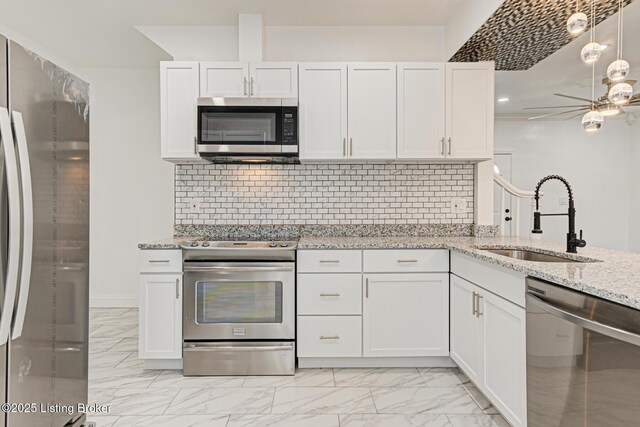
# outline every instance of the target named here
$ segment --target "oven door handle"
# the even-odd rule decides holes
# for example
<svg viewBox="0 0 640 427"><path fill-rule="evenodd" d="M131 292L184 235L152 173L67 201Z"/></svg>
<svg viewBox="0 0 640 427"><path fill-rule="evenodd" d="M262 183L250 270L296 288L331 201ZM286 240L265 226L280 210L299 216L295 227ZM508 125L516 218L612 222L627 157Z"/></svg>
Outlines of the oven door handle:
<svg viewBox="0 0 640 427"><path fill-rule="evenodd" d="M249 347L231 346L186 346L185 348L189 351L240 351L244 352L253 351L278 351L293 350L293 345L286 345L284 346L253 346Z"/></svg>
<svg viewBox="0 0 640 427"><path fill-rule="evenodd" d="M608 325L579 316L557 307L542 299L528 292L525 299L544 311L554 316L579 326L593 331L609 337L617 339L636 346L640 346L640 335Z"/></svg>
<svg viewBox="0 0 640 427"><path fill-rule="evenodd" d="M230 272L279 272L294 271L294 266L270 267L246 267L224 266L193 267L189 266L185 266L184 269L185 272L190 272L194 271L201 272L223 272L221 273Z"/></svg>

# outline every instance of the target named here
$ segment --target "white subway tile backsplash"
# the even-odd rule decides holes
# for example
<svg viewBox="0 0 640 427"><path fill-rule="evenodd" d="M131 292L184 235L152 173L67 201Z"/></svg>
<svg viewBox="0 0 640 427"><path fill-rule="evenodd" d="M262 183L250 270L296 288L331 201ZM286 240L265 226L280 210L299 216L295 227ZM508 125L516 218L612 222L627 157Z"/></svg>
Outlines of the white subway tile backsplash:
<svg viewBox="0 0 640 427"><path fill-rule="evenodd" d="M282 165L209 165L177 165L175 172L175 225L225 225L248 224L259 225L282 224L469 224L473 222L474 165L382 164L328 164ZM463 198L468 206L466 212L458 214L450 211L451 197ZM194 213L190 207L191 198L199 201L200 210Z"/></svg>

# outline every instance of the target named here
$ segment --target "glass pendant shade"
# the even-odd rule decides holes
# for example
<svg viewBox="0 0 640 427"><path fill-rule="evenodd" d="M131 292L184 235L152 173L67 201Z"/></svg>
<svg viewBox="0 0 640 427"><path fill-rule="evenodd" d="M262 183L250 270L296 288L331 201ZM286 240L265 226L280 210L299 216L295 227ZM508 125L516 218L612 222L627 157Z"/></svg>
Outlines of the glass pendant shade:
<svg viewBox="0 0 640 427"><path fill-rule="evenodd" d="M599 107L598 110L604 117L613 116L614 116L620 113L621 111L620 107L616 105L612 104L606 104L606 105Z"/></svg>
<svg viewBox="0 0 640 427"><path fill-rule="evenodd" d="M590 64L596 61L600 58L602 49L600 44L596 42L591 42L584 46L581 52L581 58L583 62Z"/></svg>
<svg viewBox="0 0 640 427"><path fill-rule="evenodd" d="M627 104L633 95L633 89L631 85L625 82L621 82L613 86L610 90L608 96L609 101L610 101L617 105L623 105Z"/></svg>
<svg viewBox="0 0 640 427"><path fill-rule="evenodd" d="M586 132L594 132L599 130L604 122L604 117L600 112L596 110L592 110L585 114L582 119L582 126Z"/></svg>
<svg viewBox="0 0 640 427"><path fill-rule="evenodd" d="M620 81L626 79L629 73L630 69L629 63L625 60L619 59L610 64L607 69L607 74L608 78L612 81Z"/></svg>
<svg viewBox="0 0 640 427"><path fill-rule="evenodd" d="M572 35L578 35L584 32L588 25L588 19L586 14L579 12L572 14L567 21L567 31Z"/></svg>

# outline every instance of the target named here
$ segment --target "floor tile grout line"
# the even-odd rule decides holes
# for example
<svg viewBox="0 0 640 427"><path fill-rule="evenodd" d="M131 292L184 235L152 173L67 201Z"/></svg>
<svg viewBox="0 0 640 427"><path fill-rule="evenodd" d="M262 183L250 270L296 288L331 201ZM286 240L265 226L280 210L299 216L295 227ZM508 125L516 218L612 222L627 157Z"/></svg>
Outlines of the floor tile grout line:
<svg viewBox="0 0 640 427"><path fill-rule="evenodd" d="M275 387L272 389L274 389L272 401L270 409L269 414L273 414L273 409L276 395L278 388L279 387Z"/></svg>
<svg viewBox="0 0 640 427"><path fill-rule="evenodd" d="M183 388L178 388L177 392L176 393L164 410L162 414L163 415L172 415L170 414L166 414L166 412L171 405L175 400L182 389Z"/></svg>

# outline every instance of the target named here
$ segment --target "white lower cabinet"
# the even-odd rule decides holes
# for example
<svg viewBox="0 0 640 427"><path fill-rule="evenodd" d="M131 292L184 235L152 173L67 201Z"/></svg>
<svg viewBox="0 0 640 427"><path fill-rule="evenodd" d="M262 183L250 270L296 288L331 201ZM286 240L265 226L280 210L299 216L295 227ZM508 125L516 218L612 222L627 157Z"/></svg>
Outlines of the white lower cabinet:
<svg viewBox="0 0 640 427"><path fill-rule="evenodd" d="M451 274L451 357L509 422L513 426L526 426L526 346L525 309L453 274Z"/></svg>
<svg viewBox="0 0 640 427"><path fill-rule="evenodd" d="M139 298L139 359L150 360L180 361L182 357L182 273L181 256L181 250L141 250L140 255ZM156 367L175 367L175 365L156 365Z"/></svg>
<svg viewBox="0 0 640 427"><path fill-rule="evenodd" d="M298 316L298 336L297 341L298 357L312 358L317 357L362 357L362 325L360 316Z"/></svg>
<svg viewBox="0 0 640 427"><path fill-rule="evenodd" d="M182 359L182 274L141 274L140 279L140 325L139 358L144 359Z"/></svg>
<svg viewBox="0 0 640 427"><path fill-rule="evenodd" d="M526 426L526 338L525 313L524 309L489 292L483 292L479 309L483 332L482 353L484 376L482 389L486 395L512 425L517 426Z"/></svg>
<svg viewBox="0 0 640 427"><path fill-rule="evenodd" d="M298 250L297 310L297 346L300 365L311 366L316 358L324 360L312 366L349 366L353 367L392 366L408 366L411 362L423 366L451 366L449 358L449 271L448 250Z"/></svg>
<svg viewBox="0 0 640 427"><path fill-rule="evenodd" d="M480 372L481 360L480 362L481 334L480 324L475 313L475 295L480 288L452 274L450 280L450 342L450 356L463 370L472 381L477 383L481 377Z"/></svg>
<svg viewBox="0 0 640 427"><path fill-rule="evenodd" d="M396 274L365 274L364 279L363 322L363 355L370 357L445 356L449 355L448 288L448 273L430 273L424 274L398 273Z"/></svg>

